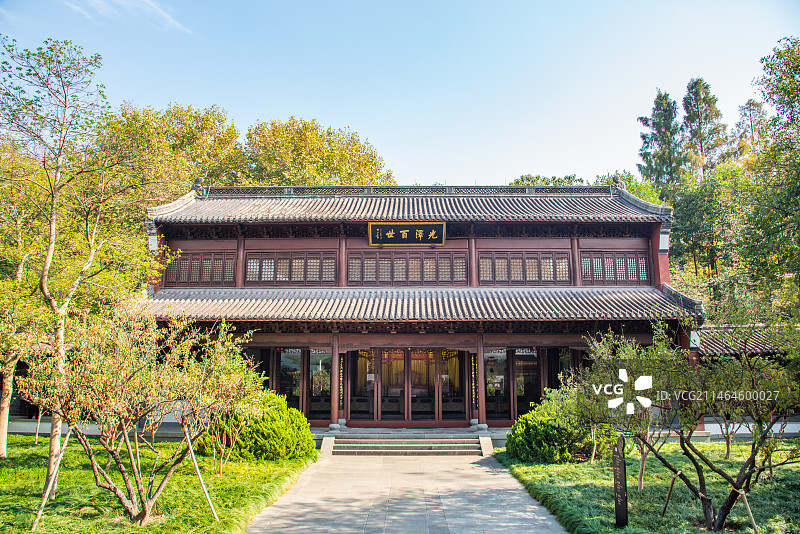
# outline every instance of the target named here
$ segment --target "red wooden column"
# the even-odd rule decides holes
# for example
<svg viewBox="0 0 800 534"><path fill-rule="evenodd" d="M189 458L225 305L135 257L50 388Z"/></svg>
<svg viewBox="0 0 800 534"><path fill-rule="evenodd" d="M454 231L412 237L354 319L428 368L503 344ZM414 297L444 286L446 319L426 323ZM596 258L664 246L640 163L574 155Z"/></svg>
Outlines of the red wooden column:
<svg viewBox="0 0 800 534"><path fill-rule="evenodd" d="M244 238L240 236L237 240L237 251L235 269L235 283L236 287L244 287L245 268Z"/></svg>
<svg viewBox="0 0 800 534"><path fill-rule="evenodd" d="M307 417L309 416L310 396L310 382L309 378L310 372L310 349L301 349L301 363L300 368L301 372L300 381L300 388L301 392L299 396L299 401L300 411Z"/></svg>
<svg viewBox="0 0 800 534"><path fill-rule="evenodd" d="M434 357L434 386L435 390L434 395L434 420L438 421L442 420L442 385L441 381L444 365L442 353L442 350L436 350Z"/></svg>
<svg viewBox="0 0 800 534"><path fill-rule="evenodd" d="M571 248L572 260L572 267L574 275L574 280L573 285L578 286L582 286L582 276L578 242L578 238L571 238L570 242Z"/></svg>
<svg viewBox="0 0 800 534"><path fill-rule="evenodd" d="M333 333L332 338L331 353L332 357L331 378L331 409L330 418L332 424L338 424L339 416L340 380L339 335Z"/></svg>
<svg viewBox="0 0 800 534"><path fill-rule="evenodd" d="M549 385L549 377L548 379L549 369L548 354L549 350L546 348L541 348L540 351L540 355L539 359L540 367L539 369L540 373L541 395L544 399L545 390Z"/></svg>
<svg viewBox="0 0 800 534"><path fill-rule="evenodd" d="M508 391L510 404L510 411L509 412L512 420L516 420L518 412L516 389L516 359L514 350L506 350L506 362Z"/></svg>
<svg viewBox="0 0 800 534"><path fill-rule="evenodd" d="M345 351L344 355L340 362L340 373L341 377L340 382L340 388L342 388L343 405L343 413L340 413L340 418L345 419L349 419L350 409L350 395L351 387L349 373L351 363L348 359L349 355L348 351Z"/></svg>
<svg viewBox="0 0 800 534"><path fill-rule="evenodd" d="M374 358L374 363L373 367L375 375L373 396L374 402L374 420L380 421L382 418L382 411L381 400L383 356L382 350L375 350L373 354Z"/></svg>
<svg viewBox="0 0 800 534"><path fill-rule="evenodd" d="M269 357L268 368L269 388L274 391L277 392L279 388L279 362L278 351L275 349L268 349Z"/></svg>
<svg viewBox="0 0 800 534"><path fill-rule="evenodd" d="M347 287L347 266L346 243L346 237L343 235L339 237L338 250L338 287Z"/></svg>
<svg viewBox="0 0 800 534"><path fill-rule="evenodd" d="M411 421L411 366L410 349L403 349L404 357L404 386L403 390L404 394L403 396L404 408L404 420Z"/></svg>
<svg viewBox="0 0 800 534"><path fill-rule="evenodd" d="M469 286L477 287L479 283L478 260L476 246L476 239L472 236L468 241L468 251L469 273Z"/></svg>
<svg viewBox="0 0 800 534"><path fill-rule="evenodd" d="M478 375L477 379L478 397L478 408L479 412L478 416L479 424L486 424L486 401L485 394L486 390L485 383L484 341L483 334L477 334L477 359Z"/></svg>

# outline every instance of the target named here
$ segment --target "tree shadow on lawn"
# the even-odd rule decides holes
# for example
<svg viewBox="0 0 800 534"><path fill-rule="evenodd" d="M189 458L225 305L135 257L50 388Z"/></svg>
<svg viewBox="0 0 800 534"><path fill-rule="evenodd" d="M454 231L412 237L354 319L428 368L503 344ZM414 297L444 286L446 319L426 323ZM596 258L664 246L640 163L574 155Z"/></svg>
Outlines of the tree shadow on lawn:
<svg viewBox="0 0 800 534"><path fill-rule="evenodd" d="M614 532L613 471L607 459L594 464L534 464L522 463L504 453L497 453L498 460L511 469L533 496L555 514L570 532ZM638 457L626 458L630 526L622 532L655 532L668 533L705 532L705 524L699 503L683 484L677 479L665 516L661 517L672 474L651 458L648 459L643 492L637 491ZM780 533L784 534L800 532L800 508L800 469L786 469L777 472L775 481L761 481L747 496L760 532ZM753 532L743 501L738 501L727 520L725 529L741 532ZM727 492L727 485L718 480L709 487L717 503Z"/></svg>

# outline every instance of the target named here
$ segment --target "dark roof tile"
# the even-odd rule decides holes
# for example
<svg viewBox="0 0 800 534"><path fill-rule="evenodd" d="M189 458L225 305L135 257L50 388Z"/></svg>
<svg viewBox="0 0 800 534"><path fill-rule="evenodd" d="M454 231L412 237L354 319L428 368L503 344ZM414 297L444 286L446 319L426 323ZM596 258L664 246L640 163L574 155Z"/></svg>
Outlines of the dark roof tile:
<svg viewBox="0 0 800 534"><path fill-rule="evenodd" d="M430 287L388 288L167 288L159 290L148 303L149 311L160 318L183 313L199 320L216 320L224 318L235 320L281 321L544 321L570 320L643 320L688 317L693 311L676 304L654 287L587 288L583 287L534 288L528 287L478 288Z"/></svg>
<svg viewBox="0 0 800 534"><path fill-rule="evenodd" d="M752 354L777 353L785 351L780 342L776 342L775 337L766 326L755 324L749 325L707 325L699 329L700 339L699 353L706 355L737 355L745 353Z"/></svg>
<svg viewBox="0 0 800 534"><path fill-rule="evenodd" d="M504 187L445 188L445 191L470 191L465 193L427 194L414 193L421 188L377 188L382 194L351 193L337 193L338 188L203 188L199 196L193 192L169 204L150 209L147 214L157 223L186 223L203 224L367 221L433 221L460 222L479 221L502 222L648 222L665 220L671 218L671 209L646 203L624 191L613 187L564 187L546 188ZM281 196L274 191L285 189L291 192Z"/></svg>

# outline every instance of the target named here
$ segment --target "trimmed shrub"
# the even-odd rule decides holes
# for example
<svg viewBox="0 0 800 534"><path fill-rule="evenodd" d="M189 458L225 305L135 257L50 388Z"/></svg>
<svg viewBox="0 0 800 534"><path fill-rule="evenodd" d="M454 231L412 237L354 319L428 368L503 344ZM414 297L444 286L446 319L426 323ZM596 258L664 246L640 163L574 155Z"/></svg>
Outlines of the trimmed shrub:
<svg viewBox="0 0 800 534"><path fill-rule="evenodd" d="M270 460L303 458L315 453L315 444L308 421L303 414L296 409L288 407L284 396L268 390L264 392L261 403L265 405L261 416L253 419L243 428L231 453L231 460L244 460L259 459ZM214 438L206 433L197 441L197 452L207 456L213 456ZM239 421L234 414L230 421L217 423L220 424L235 424Z"/></svg>
<svg viewBox="0 0 800 534"><path fill-rule="evenodd" d="M525 462L548 463L562 463L589 459L593 446L590 428L579 425L576 415L576 391L568 388L546 390L544 400L531 411L519 417L509 433L506 445L507 452ZM598 444L597 457L607 455L612 449L616 435L607 428L598 428L596 434Z"/></svg>

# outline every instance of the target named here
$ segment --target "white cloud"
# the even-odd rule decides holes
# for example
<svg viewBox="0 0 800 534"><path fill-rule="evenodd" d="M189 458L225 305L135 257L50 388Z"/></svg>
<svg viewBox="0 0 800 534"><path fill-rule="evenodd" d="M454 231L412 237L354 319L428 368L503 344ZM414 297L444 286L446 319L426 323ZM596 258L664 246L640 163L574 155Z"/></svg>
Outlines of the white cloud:
<svg viewBox="0 0 800 534"><path fill-rule="evenodd" d="M24 19L16 15L10 11L2 8L0 8L0 19L14 26L18 25L22 22L24 22Z"/></svg>
<svg viewBox="0 0 800 534"><path fill-rule="evenodd" d="M115 3L131 13L140 13L145 15L152 22L165 29L172 29L186 32L190 31L177 21L156 3L155 0L111 0Z"/></svg>
<svg viewBox="0 0 800 534"><path fill-rule="evenodd" d="M89 12L78 6L64 0L61 0L63 4L82 15L90 21L94 20Z"/></svg>
<svg viewBox="0 0 800 534"><path fill-rule="evenodd" d="M100 15L109 17L113 17L117 16L117 12L110 6L106 0L86 0L88 5L93 9Z"/></svg>
<svg viewBox="0 0 800 534"><path fill-rule="evenodd" d="M163 30L175 30L190 33L188 29L175 19L154 0L82 0L83 7L65 0L61 0L65 5L78 12L90 20L95 20L91 14L101 17L120 19L140 19Z"/></svg>
<svg viewBox="0 0 800 534"><path fill-rule="evenodd" d="M145 8L169 27L181 31L188 32L190 31L162 9L152 0L140 0L140 2Z"/></svg>

